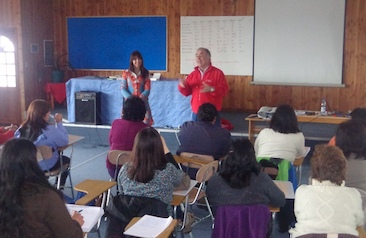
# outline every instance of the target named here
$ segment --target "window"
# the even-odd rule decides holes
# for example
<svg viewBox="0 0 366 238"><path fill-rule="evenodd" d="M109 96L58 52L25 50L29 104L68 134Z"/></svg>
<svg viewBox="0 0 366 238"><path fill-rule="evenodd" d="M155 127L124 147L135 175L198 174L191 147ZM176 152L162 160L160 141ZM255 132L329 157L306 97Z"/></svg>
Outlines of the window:
<svg viewBox="0 0 366 238"><path fill-rule="evenodd" d="M15 59L15 52L14 45L7 37L0 35L0 87L16 87L16 78Z"/></svg>

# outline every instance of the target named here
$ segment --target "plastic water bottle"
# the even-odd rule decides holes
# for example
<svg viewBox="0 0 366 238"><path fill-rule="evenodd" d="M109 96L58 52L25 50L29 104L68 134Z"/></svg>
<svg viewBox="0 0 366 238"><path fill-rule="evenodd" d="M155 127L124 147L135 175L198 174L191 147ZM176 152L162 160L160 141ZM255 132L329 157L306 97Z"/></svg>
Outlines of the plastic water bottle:
<svg viewBox="0 0 366 238"><path fill-rule="evenodd" d="M327 115L327 104L325 98L322 98L321 102L320 113L322 115Z"/></svg>

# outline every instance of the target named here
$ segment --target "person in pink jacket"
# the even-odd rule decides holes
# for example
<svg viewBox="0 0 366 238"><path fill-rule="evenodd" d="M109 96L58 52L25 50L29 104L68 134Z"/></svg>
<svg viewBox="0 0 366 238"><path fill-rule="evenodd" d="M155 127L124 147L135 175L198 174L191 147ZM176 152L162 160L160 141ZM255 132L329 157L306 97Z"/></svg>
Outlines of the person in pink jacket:
<svg viewBox="0 0 366 238"><path fill-rule="evenodd" d="M216 123L216 125L221 126L219 113L222 109L222 102L224 97L228 92L228 85L224 73L219 69L213 66L211 62L211 54L209 50L205 48L199 48L196 53L196 62L197 66L195 67L193 72L189 74L186 78L179 79L179 83L178 88L182 95L187 96L192 95L191 104L192 109L193 113L193 121L197 121L197 115L198 109L201 105L205 103L209 103L213 104L216 108L218 112Z"/></svg>

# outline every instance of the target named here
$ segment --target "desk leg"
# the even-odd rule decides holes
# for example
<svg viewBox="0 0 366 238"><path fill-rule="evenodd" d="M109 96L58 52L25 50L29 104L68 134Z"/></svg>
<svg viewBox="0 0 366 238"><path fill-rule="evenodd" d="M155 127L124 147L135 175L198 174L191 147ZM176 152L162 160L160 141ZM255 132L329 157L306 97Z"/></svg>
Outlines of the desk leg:
<svg viewBox="0 0 366 238"><path fill-rule="evenodd" d="M182 222L182 227L178 228L179 226L180 225L175 226L174 230L175 230L176 237L177 237L179 232L182 235L179 235L183 238L184 238L183 230L185 226L185 215ZM178 220L177 217L177 207L179 206L174 205L173 212L174 219Z"/></svg>
<svg viewBox="0 0 366 238"><path fill-rule="evenodd" d="M298 182L298 186L300 186L302 177L302 165L298 165L300 166L296 166L295 169L297 174Z"/></svg>
<svg viewBox="0 0 366 238"><path fill-rule="evenodd" d="M272 212L272 218L271 216L272 222L271 220L272 224L271 233L270 237L274 237L275 227L275 222L276 212Z"/></svg>
<svg viewBox="0 0 366 238"><path fill-rule="evenodd" d="M248 123L248 138L254 145L254 135L255 123L249 120Z"/></svg>

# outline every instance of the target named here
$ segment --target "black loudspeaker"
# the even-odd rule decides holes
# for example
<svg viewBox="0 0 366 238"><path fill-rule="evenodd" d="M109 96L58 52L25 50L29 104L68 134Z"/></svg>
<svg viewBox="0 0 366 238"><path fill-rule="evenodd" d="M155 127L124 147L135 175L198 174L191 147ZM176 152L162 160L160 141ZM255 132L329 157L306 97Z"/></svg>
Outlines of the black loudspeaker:
<svg viewBox="0 0 366 238"><path fill-rule="evenodd" d="M75 95L75 123L90 124L102 124L101 117L101 93L99 92L76 92Z"/></svg>

